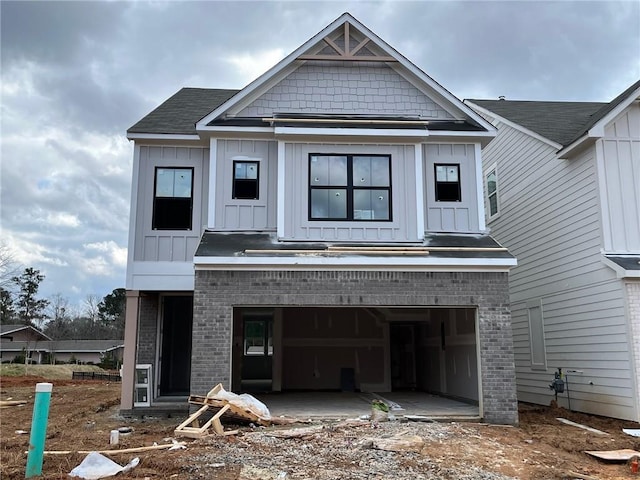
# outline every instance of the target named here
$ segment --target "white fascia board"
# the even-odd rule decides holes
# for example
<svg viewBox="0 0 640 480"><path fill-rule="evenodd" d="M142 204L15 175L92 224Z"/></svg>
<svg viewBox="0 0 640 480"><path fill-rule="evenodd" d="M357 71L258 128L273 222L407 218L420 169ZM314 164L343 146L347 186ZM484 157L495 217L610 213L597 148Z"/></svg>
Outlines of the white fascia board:
<svg viewBox="0 0 640 480"><path fill-rule="evenodd" d="M415 154L416 200L417 198L416 207L416 222L417 236L419 240L423 240L425 231L425 215L424 208L426 203L424 190L423 167L423 148L422 144L415 144Z"/></svg>
<svg viewBox="0 0 640 480"><path fill-rule="evenodd" d="M485 132L475 131L460 131L438 130L429 130L429 137L458 137L481 138L493 138L497 136L497 132L494 128L493 130Z"/></svg>
<svg viewBox="0 0 640 480"><path fill-rule="evenodd" d="M137 204L139 184L140 158L140 145L134 145L134 153L132 173L130 211L128 244L126 277L125 284L126 290L131 290L130 285L132 285L132 271L131 271L134 261L137 216L138 210Z"/></svg>
<svg viewBox="0 0 640 480"><path fill-rule="evenodd" d="M217 139L213 136L210 140L209 163L208 195L207 226L209 228L214 228L215 226L216 193L217 187Z"/></svg>
<svg viewBox="0 0 640 480"><path fill-rule="evenodd" d="M556 149L562 148L562 145L547 138L539 134L501 116L468 100L463 101L474 109L491 117L498 121L532 137Z"/></svg>
<svg viewBox="0 0 640 480"><path fill-rule="evenodd" d="M638 88L627 97L624 101L619 104L590 128L587 135L590 137L594 138L604 137L605 133L605 127L634 102L638 100L640 96L640 88Z"/></svg>
<svg viewBox="0 0 640 480"><path fill-rule="evenodd" d="M252 126L254 127L236 126L204 126L198 129L199 131L203 131L221 133L273 133L275 128L271 127L260 127Z"/></svg>
<svg viewBox="0 0 640 480"><path fill-rule="evenodd" d="M416 138L420 139L430 136L429 130L407 129L376 129L354 128L318 128L296 127L275 127L274 132L276 136L283 135L323 136L379 137L393 137Z"/></svg>
<svg viewBox="0 0 640 480"><path fill-rule="evenodd" d="M285 213L286 209L285 204L285 182L286 178L285 173L285 143L282 141L278 141L277 146L277 210L276 214L277 230L277 238L283 238L285 233Z"/></svg>
<svg viewBox="0 0 640 480"><path fill-rule="evenodd" d="M199 135L179 134L159 134L137 133L127 134L127 139L132 140L194 140L198 141L201 139Z"/></svg>
<svg viewBox="0 0 640 480"><path fill-rule="evenodd" d="M484 203L484 180L482 164L482 158L481 147L479 143L476 143L474 152L476 169L476 178L477 200L478 224L479 231L486 232L485 206Z"/></svg>
<svg viewBox="0 0 640 480"><path fill-rule="evenodd" d="M615 271L617 278L621 279L626 278L640 278L640 270L627 270L622 267L616 263L607 258L606 256L602 256L601 259L602 263L610 268Z"/></svg>
<svg viewBox="0 0 640 480"><path fill-rule="evenodd" d="M576 149L580 150L584 142L595 139L603 138L605 135L605 127L630 105L640 97L640 87L633 92L622 102L590 128L584 135L567 146L561 149L558 153L558 157L564 159L568 158Z"/></svg>
<svg viewBox="0 0 640 480"><path fill-rule="evenodd" d="M244 100L253 93L274 77L293 64L300 55L322 40L326 36L332 32L345 21L352 23L357 23L350 14L345 13L295 50L274 66L256 79L239 92L202 119L196 123L196 129L199 130L205 128L207 124L238 104Z"/></svg>
<svg viewBox="0 0 640 480"><path fill-rule="evenodd" d="M407 270L430 271L436 270L443 271L460 271L497 270L506 271L517 265L516 258L463 258L423 257L419 258L411 257L370 257L362 256L358 257L314 256L302 256L280 257L275 256L265 257L198 257L194 259L195 270L202 270L316 270L320 269L337 270L391 270L402 271Z"/></svg>

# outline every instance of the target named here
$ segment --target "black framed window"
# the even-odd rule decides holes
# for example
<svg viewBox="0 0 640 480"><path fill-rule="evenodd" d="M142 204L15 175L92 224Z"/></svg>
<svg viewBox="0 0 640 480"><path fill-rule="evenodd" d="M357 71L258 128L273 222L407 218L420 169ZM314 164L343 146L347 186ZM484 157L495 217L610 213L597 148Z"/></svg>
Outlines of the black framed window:
<svg viewBox="0 0 640 480"><path fill-rule="evenodd" d="M259 199L259 162L255 161L233 161L233 176L232 199Z"/></svg>
<svg viewBox="0 0 640 480"><path fill-rule="evenodd" d="M435 201L452 202L461 202L461 196L460 169L459 164L435 164Z"/></svg>
<svg viewBox="0 0 640 480"><path fill-rule="evenodd" d="M192 226L193 188L193 168L174 168L156 167L155 172L155 182L152 227L159 230L190 230Z"/></svg>
<svg viewBox="0 0 640 480"><path fill-rule="evenodd" d="M309 154L309 220L364 221L391 221L391 157L387 155L341 155Z"/></svg>

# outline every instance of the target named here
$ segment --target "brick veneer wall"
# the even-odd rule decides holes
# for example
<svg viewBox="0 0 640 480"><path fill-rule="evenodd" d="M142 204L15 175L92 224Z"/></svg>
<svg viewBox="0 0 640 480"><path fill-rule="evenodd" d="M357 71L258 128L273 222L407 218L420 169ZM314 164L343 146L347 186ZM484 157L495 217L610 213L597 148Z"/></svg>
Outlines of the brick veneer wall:
<svg viewBox="0 0 640 480"><path fill-rule="evenodd" d="M492 423L516 424L518 420L513 346L508 294L508 274L496 272L411 272L365 271L196 271L195 285L191 378L191 390L193 394L204 394L215 384L222 382L227 388L230 384L232 306L270 305L293 306L473 306L478 307L483 408L485 420Z"/></svg>
<svg viewBox="0 0 640 480"><path fill-rule="evenodd" d="M157 330L158 308L158 302L159 298L157 294L145 294L140 296L140 312L138 332L137 363L142 364L154 364L156 356Z"/></svg>

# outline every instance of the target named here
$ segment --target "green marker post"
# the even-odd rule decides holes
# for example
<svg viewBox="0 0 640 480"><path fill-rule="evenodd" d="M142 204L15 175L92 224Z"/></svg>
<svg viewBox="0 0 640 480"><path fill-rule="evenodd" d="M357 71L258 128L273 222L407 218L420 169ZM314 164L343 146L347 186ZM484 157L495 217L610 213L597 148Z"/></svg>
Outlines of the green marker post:
<svg viewBox="0 0 640 480"><path fill-rule="evenodd" d="M40 476L42 472L43 459L47 425L51 394L53 385L50 383L37 383L36 390L33 414L28 455L25 476L25 478L30 478L36 476Z"/></svg>

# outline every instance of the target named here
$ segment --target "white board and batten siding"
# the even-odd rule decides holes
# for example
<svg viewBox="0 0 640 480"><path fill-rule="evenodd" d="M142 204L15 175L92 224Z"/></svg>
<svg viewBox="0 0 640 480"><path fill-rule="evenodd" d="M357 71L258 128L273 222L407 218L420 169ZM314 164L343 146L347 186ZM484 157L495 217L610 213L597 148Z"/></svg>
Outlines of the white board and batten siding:
<svg viewBox="0 0 640 480"><path fill-rule="evenodd" d="M303 143L285 143L284 196L285 205L284 234L281 239L285 241L356 241L379 242L416 242L419 238L417 230L417 219L415 214L416 196L415 165L415 145L338 145ZM391 155L391 221L327 221L309 220L309 154L334 154Z"/></svg>
<svg viewBox="0 0 640 480"><path fill-rule="evenodd" d="M152 146L143 145L135 147L139 150L137 185L133 186L136 196L135 211L130 213L135 219L135 229L129 248L134 250L127 269L127 288L134 290L169 290L184 291L193 289L193 256L198 245L203 228L206 223L209 168L209 149L201 147L163 146ZM193 180L192 193L193 199L192 226L191 230L153 230L153 209L155 190L155 168L193 168Z"/></svg>
<svg viewBox="0 0 640 480"><path fill-rule="evenodd" d="M251 140L226 140L218 139L217 144L215 210L215 229L221 231L254 231L275 230L276 226L277 172L277 142L273 141ZM259 175L258 198L250 200L233 198L233 167L234 161L254 161L259 163Z"/></svg>
<svg viewBox="0 0 640 480"><path fill-rule="evenodd" d="M619 253L640 253L640 104L634 103L626 109L605 128L605 137L597 141L598 170L600 183L603 212L604 251Z"/></svg>
<svg viewBox="0 0 640 480"><path fill-rule="evenodd" d="M208 165L209 149L203 148L156 146L140 146L140 171L138 189L137 216L134 252L134 261L165 262L191 262L199 241L203 226L206 222L206 214L205 210L208 186ZM193 209L192 228L188 230L153 230L152 225L155 173L156 167L188 167L193 168Z"/></svg>
<svg viewBox="0 0 640 480"><path fill-rule="evenodd" d="M499 124L499 135L483 151L484 177L495 163L497 170L500 213L488 222L491 234L517 257L519 265L510 271L510 290L518 396L519 401L547 404L555 397L549 387L557 367L582 372L569 374L569 391L572 409L607 416L638 420L638 414L623 287L613 272L601 262L601 216L596 164L596 149L592 147L570 160L557 159L555 148L506 125ZM567 393L559 395L559 404L568 407Z"/></svg>
<svg viewBox="0 0 640 480"><path fill-rule="evenodd" d="M423 148L423 169L425 204L425 231L433 232L476 233L480 231L478 209L483 207L478 204L476 173L475 144L425 144ZM461 202L442 202L436 201L435 186L435 164L452 164L459 165L459 169L461 193Z"/></svg>

